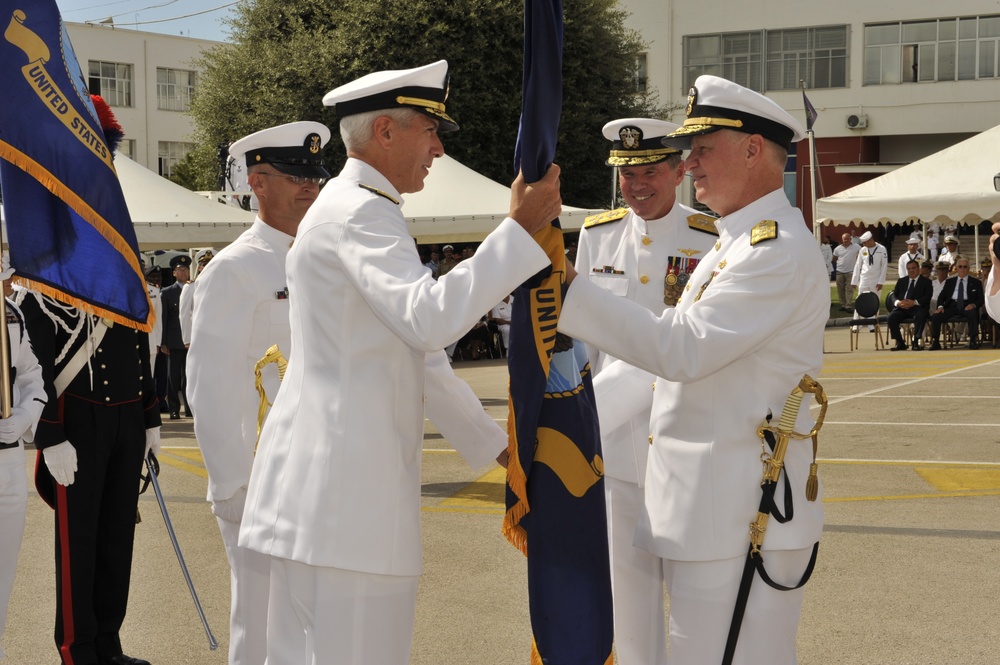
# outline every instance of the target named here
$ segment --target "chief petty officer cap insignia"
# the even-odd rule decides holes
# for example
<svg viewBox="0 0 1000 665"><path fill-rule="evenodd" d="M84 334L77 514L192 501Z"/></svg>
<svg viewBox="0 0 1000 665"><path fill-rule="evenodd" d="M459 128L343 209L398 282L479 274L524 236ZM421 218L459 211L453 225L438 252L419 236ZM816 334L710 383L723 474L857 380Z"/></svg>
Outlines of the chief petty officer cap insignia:
<svg viewBox="0 0 1000 665"><path fill-rule="evenodd" d="M431 64L407 70L389 70L371 73L328 92L323 98L323 105L333 106L339 118L366 112L402 108L410 108L439 121L438 132L449 132L458 130L459 126L446 112L445 104L448 94L448 64L445 59Z"/></svg>
<svg viewBox="0 0 1000 665"><path fill-rule="evenodd" d="M671 156L680 154L680 149L664 146L661 139L680 127L677 124L655 119L637 118L626 118L609 122L603 128L603 135L613 143L606 165L611 166L628 166L652 164L664 161Z"/></svg>
<svg viewBox="0 0 1000 665"><path fill-rule="evenodd" d="M663 139L663 144L682 149L690 149L692 136L702 135L725 129L760 135L786 149L805 137L805 130L797 120L769 98L723 78L710 75L701 75L689 92L686 120L683 125Z"/></svg>
<svg viewBox="0 0 1000 665"><path fill-rule="evenodd" d="M322 154L322 147L330 140L331 131L321 123L309 121L300 121L284 124L259 131L242 138L231 145L229 151L231 157L238 161L243 160L248 167L258 164L269 164L282 173L294 176L321 178L331 178L330 174L325 167Z"/></svg>

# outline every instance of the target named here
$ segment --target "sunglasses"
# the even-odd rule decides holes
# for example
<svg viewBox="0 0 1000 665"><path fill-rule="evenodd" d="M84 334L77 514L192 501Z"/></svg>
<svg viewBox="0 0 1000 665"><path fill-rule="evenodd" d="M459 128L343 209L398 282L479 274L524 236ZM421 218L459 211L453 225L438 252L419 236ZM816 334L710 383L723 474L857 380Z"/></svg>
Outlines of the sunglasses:
<svg viewBox="0 0 1000 665"><path fill-rule="evenodd" d="M327 179L322 177L309 177L283 174L273 173L259 172L258 175L285 178L298 185L308 184L321 185L326 182Z"/></svg>

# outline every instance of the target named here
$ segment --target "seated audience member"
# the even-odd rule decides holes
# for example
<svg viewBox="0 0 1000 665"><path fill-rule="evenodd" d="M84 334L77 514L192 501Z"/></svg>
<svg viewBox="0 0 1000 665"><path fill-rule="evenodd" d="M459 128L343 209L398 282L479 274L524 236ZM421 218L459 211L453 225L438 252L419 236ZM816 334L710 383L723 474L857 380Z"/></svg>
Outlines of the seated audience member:
<svg viewBox="0 0 1000 665"><path fill-rule="evenodd" d="M889 300L894 307L888 316L888 325L892 338L897 342L891 351L905 350L906 348L900 329L901 322L912 320L914 324L914 334L912 342L912 350L920 350L920 342L929 312L929 304L933 288L930 280L922 275L917 260L911 260L906 265L907 275L898 279Z"/></svg>
<svg viewBox="0 0 1000 665"><path fill-rule="evenodd" d="M929 350L940 350L939 336L942 324L954 318L962 318L968 323L969 349L978 349L979 310L984 304L984 292L982 282L978 279L969 275L970 264L968 259L959 257L955 263L957 274L947 279L938 298L937 308L931 316L932 328L932 343Z"/></svg>
<svg viewBox="0 0 1000 665"><path fill-rule="evenodd" d="M473 360L477 360L485 356L489 356L489 351L492 341L492 334L489 329L487 321L488 317L484 315L457 343L458 348L463 357Z"/></svg>
<svg viewBox="0 0 1000 665"><path fill-rule="evenodd" d="M512 309L512 296L508 295L489 312L489 320L490 324L495 326L497 331L501 334L504 353L509 348L510 332L510 328Z"/></svg>

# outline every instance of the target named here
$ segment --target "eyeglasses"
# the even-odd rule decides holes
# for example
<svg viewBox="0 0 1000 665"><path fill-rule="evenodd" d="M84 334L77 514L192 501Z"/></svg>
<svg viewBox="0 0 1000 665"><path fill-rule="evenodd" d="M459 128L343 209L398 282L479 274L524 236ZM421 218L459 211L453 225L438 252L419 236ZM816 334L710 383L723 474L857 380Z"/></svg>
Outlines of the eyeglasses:
<svg viewBox="0 0 1000 665"><path fill-rule="evenodd" d="M319 186L326 182L327 179L322 177L310 177L291 175L277 173L257 172L258 175L278 177L285 178L298 185L311 184Z"/></svg>

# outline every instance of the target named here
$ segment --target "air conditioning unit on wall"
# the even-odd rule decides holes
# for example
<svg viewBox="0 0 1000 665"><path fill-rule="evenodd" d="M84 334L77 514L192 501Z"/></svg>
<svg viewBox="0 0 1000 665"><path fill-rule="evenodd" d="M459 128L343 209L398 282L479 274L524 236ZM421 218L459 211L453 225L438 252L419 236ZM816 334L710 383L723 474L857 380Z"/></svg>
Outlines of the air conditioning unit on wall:
<svg viewBox="0 0 1000 665"><path fill-rule="evenodd" d="M868 125L868 116L865 114L852 114L847 116L846 121L847 127L851 129L865 129Z"/></svg>

